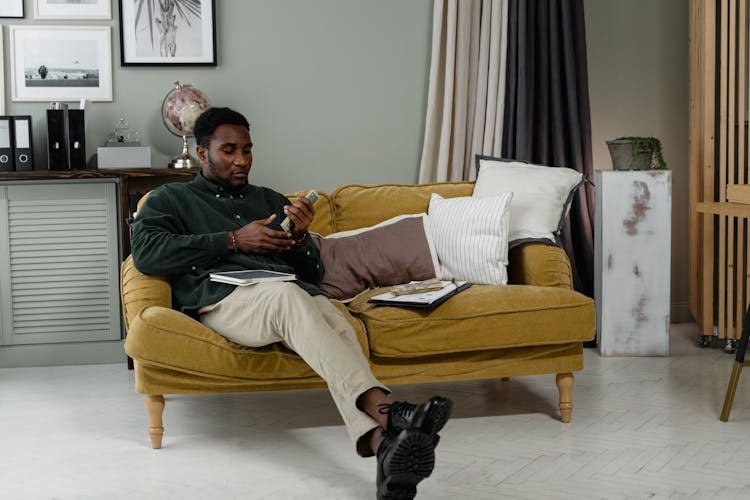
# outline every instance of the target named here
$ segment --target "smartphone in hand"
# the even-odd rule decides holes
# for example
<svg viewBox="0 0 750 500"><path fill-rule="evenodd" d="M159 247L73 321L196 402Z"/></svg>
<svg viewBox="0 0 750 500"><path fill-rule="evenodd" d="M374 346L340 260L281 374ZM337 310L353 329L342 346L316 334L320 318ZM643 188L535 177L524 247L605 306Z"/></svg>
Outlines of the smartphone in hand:
<svg viewBox="0 0 750 500"><path fill-rule="evenodd" d="M293 224L289 217L285 217L285 218L280 225L283 230L288 232L293 230ZM317 201L319 197L316 191L312 190L304 196L313 204Z"/></svg>

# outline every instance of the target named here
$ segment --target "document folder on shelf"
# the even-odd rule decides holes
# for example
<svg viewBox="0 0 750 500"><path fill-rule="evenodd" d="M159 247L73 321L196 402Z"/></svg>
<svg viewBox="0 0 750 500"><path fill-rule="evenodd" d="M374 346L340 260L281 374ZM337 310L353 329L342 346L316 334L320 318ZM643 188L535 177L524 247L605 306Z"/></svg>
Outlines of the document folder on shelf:
<svg viewBox="0 0 750 500"><path fill-rule="evenodd" d="M31 116L13 116L13 125L15 169L18 171L31 171L33 166Z"/></svg>
<svg viewBox="0 0 750 500"><path fill-rule="evenodd" d="M86 168L85 126L85 119L84 110L78 109L74 110L72 109L67 111L68 119L68 125L67 129L68 133L67 139L68 143L69 167L75 170L81 170Z"/></svg>
<svg viewBox="0 0 750 500"><path fill-rule="evenodd" d="M68 153L67 124L67 107L59 109L47 109L48 158L48 170L66 170L70 169Z"/></svg>
<svg viewBox="0 0 750 500"><path fill-rule="evenodd" d="M15 164L13 148L13 121L11 116L0 116L0 171L13 171L15 168Z"/></svg>

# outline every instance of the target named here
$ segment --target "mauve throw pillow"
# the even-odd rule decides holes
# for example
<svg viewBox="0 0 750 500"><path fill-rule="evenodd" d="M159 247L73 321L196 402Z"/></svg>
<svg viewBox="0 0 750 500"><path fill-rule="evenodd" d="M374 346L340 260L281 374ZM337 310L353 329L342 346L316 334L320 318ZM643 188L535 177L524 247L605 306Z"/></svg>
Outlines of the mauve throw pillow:
<svg viewBox="0 0 750 500"><path fill-rule="evenodd" d="M319 286L328 297L339 300L348 300L369 288L399 284L415 280L424 280L436 277L437 263L437 256L425 228L427 214L416 214L395 217L374 226L361 229L331 234L325 237L312 233L311 236L320 249L321 258L325 268L325 274Z"/></svg>

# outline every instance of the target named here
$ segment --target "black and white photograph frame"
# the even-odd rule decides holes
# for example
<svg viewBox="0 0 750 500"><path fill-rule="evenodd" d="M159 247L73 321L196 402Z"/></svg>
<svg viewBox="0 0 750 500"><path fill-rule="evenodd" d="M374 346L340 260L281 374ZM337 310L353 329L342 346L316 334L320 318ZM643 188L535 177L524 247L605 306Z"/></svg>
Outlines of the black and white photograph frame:
<svg viewBox="0 0 750 500"><path fill-rule="evenodd" d="M83 99L103 102L112 101L112 83L111 26L13 25L9 28L11 89L13 101L79 101Z"/></svg>
<svg viewBox="0 0 750 500"><path fill-rule="evenodd" d="M0 4L0 18L24 18L24 4L23 0L3 0Z"/></svg>
<svg viewBox="0 0 750 500"><path fill-rule="evenodd" d="M34 19L111 19L111 0L34 0Z"/></svg>
<svg viewBox="0 0 750 500"><path fill-rule="evenodd" d="M121 66L160 66L165 65L188 66L217 66L216 49L215 0L119 0L121 62Z"/></svg>

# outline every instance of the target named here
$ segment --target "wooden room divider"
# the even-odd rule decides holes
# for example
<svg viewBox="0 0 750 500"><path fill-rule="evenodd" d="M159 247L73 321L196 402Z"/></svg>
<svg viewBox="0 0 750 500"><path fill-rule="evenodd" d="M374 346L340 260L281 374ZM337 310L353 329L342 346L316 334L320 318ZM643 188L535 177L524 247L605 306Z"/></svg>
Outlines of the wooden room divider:
<svg viewBox="0 0 750 500"><path fill-rule="evenodd" d="M748 65L749 47L748 0L690 0L690 13L689 170L690 174L689 283L689 307L702 331L701 345L707 346L713 338L726 339L726 350L733 351L742 329L742 322L750 294L750 264L748 250L750 207L750 178L748 174L748 147L750 140L748 125L748 84L750 77Z"/></svg>

